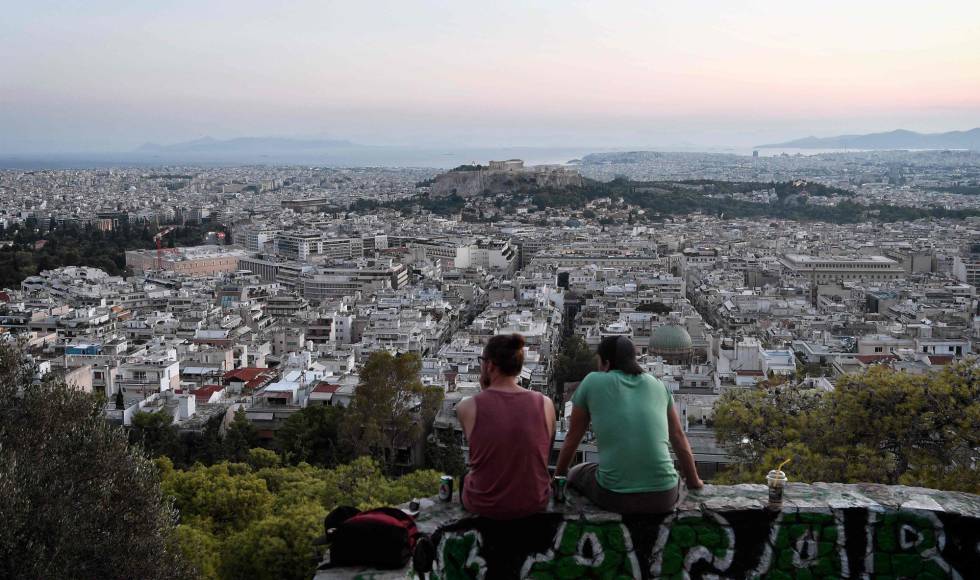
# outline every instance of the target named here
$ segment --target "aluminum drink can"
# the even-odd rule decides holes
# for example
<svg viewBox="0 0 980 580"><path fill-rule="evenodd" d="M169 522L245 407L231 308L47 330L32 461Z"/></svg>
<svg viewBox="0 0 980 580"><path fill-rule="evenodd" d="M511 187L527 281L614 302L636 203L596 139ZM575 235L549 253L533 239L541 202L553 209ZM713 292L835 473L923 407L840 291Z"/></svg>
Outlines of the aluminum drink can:
<svg viewBox="0 0 980 580"><path fill-rule="evenodd" d="M567 477L563 476L555 476L553 483L553 492L555 503L565 503L566 499L566 493Z"/></svg>
<svg viewBox="0 0 980 580"><path fill-rule="evenodd" d="M446 502L452 502L453 488L454 481L452 476L447 475L443 475L440 480L440 483L438 496L441 501Z"/></svg>

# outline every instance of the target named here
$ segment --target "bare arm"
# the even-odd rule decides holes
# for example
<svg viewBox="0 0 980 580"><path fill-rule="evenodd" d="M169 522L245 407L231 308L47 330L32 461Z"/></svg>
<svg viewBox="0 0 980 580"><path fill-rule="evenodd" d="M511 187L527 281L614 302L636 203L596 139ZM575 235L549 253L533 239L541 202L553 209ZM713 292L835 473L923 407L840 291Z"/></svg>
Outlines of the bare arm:
<svg viewBox="0 0 980 580"><path fill-rule="evenodd" d="M587 429L591 419L589 412L586 408L579 406L573 406L569 428L561 450L559 456L556 468L556 475L563 476L567 474L569 466Z"/></svg>
<svg viewBox="0 0 980 580"><path fill-rule="evenodd" d="M456 405L456 414L463 428L465 436L469 441L475 423L476 409L476 401L471 397L466 397Z"/></svg>
<svg viewBox="0 0 980 580"><path fill-rule="evenodd" d="M542 395L543 403L543 407L547 425L553 442L556 431L556 411L554 403L551 398Z"/></svg>
<svg viewBox="0 0 980 580"><path fill-rule="evenodd" d="M703 482L698 475L694 458L687 438L675 407L671 406L668 410L668 420L669 436L671 444L680 464L681 473L689 489L698 489L703 487Z"/></svg>

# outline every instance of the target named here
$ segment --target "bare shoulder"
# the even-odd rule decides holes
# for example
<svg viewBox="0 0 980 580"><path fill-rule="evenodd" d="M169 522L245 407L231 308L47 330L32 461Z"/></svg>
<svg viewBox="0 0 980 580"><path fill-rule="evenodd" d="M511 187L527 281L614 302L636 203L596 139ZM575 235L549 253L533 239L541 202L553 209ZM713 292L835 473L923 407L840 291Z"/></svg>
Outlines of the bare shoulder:
<svg viewBox="0 0 980 580"><path fill-rule="evenodd" d="M475 396L471 396L462 399L456 406L455 409L457 417L467 430L471 429L475 422L475 418L477 413L477 402Z"/></svg>
<svg viewBox="0 0 980 580"><path fill-rule="evenodd" d="M462 399L456 406L456 410L457 414L466 414L471 413L475 410L476 406L476 402L475 397L471 396Z"/></svg>
<svg viewBox="0 0 980 580"><path fill-rule="evenodd" d="M548 396L542 393L538 393L540 394L542 398L543 404L546 408L550 408L554 409L555 407L554 401Z"/></svg>
<svg viewBox="0 0 980 580"><path fill-rule="evenodd" d="M551 398L547 396L542 393L538 393L541 394L542 404L545 411L548 416L552 418L555 417L556 411L556 407L554 402Z"/></svg>
<svg viewBox="0 0 980 580"><path fill-rule="evenodd" d="M466 397L459 402L455 408L457 417L463 428L465 435L468 439L471 435L476 421L476 402L475 397Z"/></svg>

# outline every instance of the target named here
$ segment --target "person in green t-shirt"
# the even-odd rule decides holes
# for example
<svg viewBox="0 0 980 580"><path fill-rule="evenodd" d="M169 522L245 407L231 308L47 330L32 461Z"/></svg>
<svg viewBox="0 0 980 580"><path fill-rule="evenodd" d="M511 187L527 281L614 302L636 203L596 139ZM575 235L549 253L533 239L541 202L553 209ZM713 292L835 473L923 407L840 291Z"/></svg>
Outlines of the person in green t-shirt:
<svg viewBox="0 0 980 580"><path fill-rule="evenodd" d="M663 513L672 511L683 498L684 489L670 454L670 446L675 450L687 489L702 488L693 456L670 392L663 382L643 372L637 362L634 344L625 336L603 338L597 350L600 372L590 373L580 384L572 398L573 407L568 430L557 464L556 475L567 475L569 484L601 508L620 513ZM599 450L599 463L584 463L567 470L591 421Z"/></svg>

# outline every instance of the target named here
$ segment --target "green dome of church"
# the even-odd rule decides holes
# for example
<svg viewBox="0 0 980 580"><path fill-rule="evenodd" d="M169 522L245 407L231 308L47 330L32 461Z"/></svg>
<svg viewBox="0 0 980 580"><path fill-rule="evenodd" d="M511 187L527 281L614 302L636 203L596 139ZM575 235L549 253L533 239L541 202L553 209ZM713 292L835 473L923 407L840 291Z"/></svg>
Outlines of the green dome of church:
<svg viewBox="0 0 980 580"><path fill-rule="evenodd" d="M655 354L663 355L684 354L690 354L693 347L692 339L687 331L684 327L673 324L668 324L656 328L653 333L650 340L650 350Z"/></svg>

